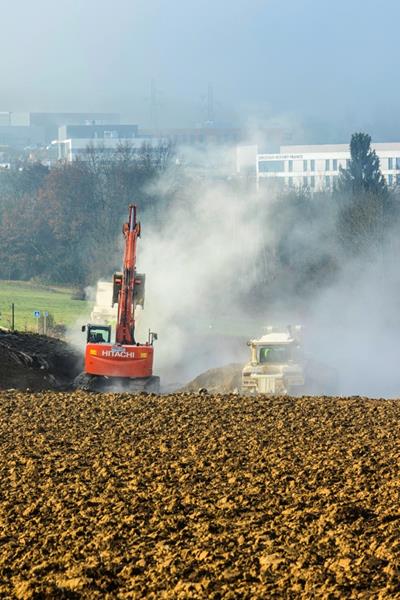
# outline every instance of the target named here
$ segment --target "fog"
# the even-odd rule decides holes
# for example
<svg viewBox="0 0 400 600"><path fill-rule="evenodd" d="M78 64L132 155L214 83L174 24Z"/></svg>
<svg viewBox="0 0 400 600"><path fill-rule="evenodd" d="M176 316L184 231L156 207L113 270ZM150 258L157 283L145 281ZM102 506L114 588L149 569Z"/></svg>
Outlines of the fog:
<svg viewBox="0 0 400 600"><path fill-rule="evenodd" d="M60 6L49 0L6 2L0 1L2 29L0 44L2 110L35 110L58 111L109 110L121 112L124 119L146 125L150 124L150 82L154 79L157 89L158 120L161 126L191 126L205 121L207 85L212 82L214 89L216 122L245 124L250 117L288 119L301 123L309 137L298 141L345 141L353 130L368 130L376 141L399 139L400 131L395 116L400 97L400 85L395 75L400 5L396 0L387 0L378 19L376 2L372 0L337 0L334 5L320 0L295 0L285 3L274 0L199 1L123 0L72 0Z"/></svg>

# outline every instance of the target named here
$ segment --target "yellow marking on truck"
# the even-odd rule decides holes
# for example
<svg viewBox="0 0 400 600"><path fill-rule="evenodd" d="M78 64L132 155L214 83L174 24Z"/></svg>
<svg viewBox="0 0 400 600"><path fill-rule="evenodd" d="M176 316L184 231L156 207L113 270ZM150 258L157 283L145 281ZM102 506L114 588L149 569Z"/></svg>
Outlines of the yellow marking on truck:
<svg viewBox="0 0 400 600"><path fill-rule="evenodd" d="M97 350L95 349L90 349L89 352L90 355L97 355Z"/></svg>
<svg viewBox="0 0 400 600"><path fill-rule="evenodd" d="M147 358L147 353L145 352L141 352L140 354L140 358Z"/></svg>

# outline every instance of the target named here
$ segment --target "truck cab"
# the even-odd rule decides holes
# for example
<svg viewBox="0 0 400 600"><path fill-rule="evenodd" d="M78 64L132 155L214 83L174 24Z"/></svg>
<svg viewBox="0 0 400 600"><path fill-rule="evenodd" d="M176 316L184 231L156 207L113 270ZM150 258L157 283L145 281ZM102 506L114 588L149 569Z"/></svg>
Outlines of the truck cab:
<svg viewBox="0 0 400 600"><path fill-rule="evenodd" d="M250 360L244 367L242 373L242 392L253 394L287 394L296 395L302 392L305 384L304 365L304 359L299 336L300 328L293 328L289 326L286 330L267 327L267 333L260 338L249 340L248 344L251 353Z"/></svg>

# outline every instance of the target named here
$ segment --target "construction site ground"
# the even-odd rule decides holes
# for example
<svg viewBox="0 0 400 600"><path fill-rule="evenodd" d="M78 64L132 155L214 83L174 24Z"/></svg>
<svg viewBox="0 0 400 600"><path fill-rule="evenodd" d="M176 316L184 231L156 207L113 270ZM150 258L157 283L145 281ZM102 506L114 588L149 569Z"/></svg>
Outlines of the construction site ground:
<svg viewBox="0 0 400 600"><path fill-rule="evenodd" d="M400 451L400 404L397 400L315 397L243 397L232 394L178 394L163 396L44 391L34 393L0 391L0 598L100 598L398 598L400 594L399 477Z"/></svg>

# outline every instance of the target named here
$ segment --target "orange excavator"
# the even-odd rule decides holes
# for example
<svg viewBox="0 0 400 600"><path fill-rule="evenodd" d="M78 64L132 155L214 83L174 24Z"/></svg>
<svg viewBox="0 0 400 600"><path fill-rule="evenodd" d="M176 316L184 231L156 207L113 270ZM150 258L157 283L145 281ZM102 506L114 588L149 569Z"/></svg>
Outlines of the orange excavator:
<svg viewBox="0 0 400 600"><path fill-rule="evenodd" d="M125 246L122 272L115 273L113 277L113 292L112 305L118 303L118 315L115 333L115 343L111 343L111 326L90 324L83 326L82 331L87 331L87 342L85 352L85 371L75 379L75 387L91 391L109 391L119 390L137 392L141 391L159 393L160 385L160 378L153 375L153 342L158 338L156 333L149 331L148 341L144 343L137 343L135 337L135 310L138 305L143 307L144 301L144 293L145 275L136 273L136 257L137 241L140 236L141 230L140 224L136 218L137 209L135 205L130 205L128 222L123 225L123 233L125 241Z"/></svg>

